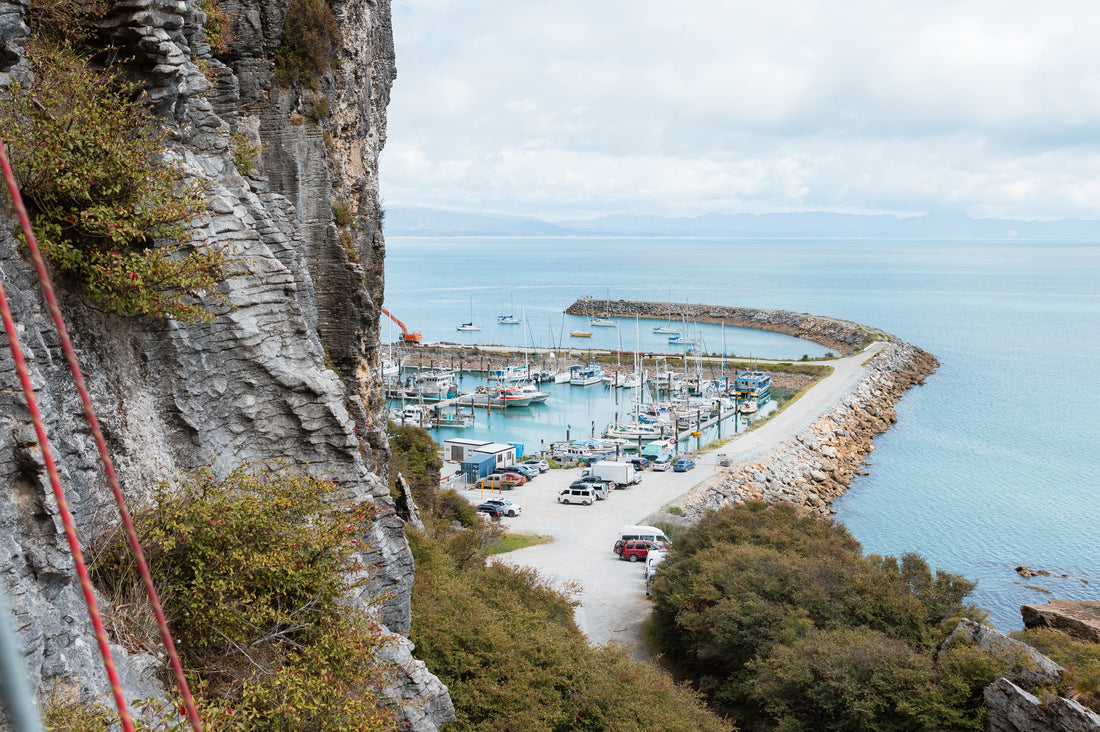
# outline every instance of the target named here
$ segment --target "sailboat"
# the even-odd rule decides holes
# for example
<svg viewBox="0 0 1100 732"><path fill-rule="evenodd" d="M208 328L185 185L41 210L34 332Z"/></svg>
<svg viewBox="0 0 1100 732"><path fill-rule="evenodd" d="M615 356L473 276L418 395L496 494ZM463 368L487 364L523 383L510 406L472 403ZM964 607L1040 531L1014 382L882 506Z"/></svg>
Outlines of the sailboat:
<svg viewBox="0 0 1100 732"><path fill-rule="evenodd" d="M575 337L588 338L592 336L592 332L590 328L588 330L582 329L574 329L570 331L570 336ZM585 317L588 318L587 310L587 306L585 303L584 307ZM589 320L590 325L592 320Z"/></svg>
<svg viewBox="0 0 1100 732"><path fill-rule="evenodd" d="M512 301L511 307L507 314L502 313L498 318L498 324L504 324L508 325L515 324L520 324L521 321L514 316L514 298ZM502 305L502 312L503 310L503 303Z"/></svg>
<svg viewBox="0 0 1100 732"><path fill-rule="evenodd" d="M608 289L608 308L607 317L595 317L590 320L590 325L600 327L617 327L617 321L611 319L610 304L610 293Z"/></svg>
<svg viewBox="0 0 1100 732"><path fill-rule="evenodd" d="M476 325L473 321L473 300L471 296L470 313L470 321L456 327L456 330L461 331L481 331L481 325Z"/></svg>
<svg viewBox="0 0 1100 732"><path fill-rule="evenodd" d="M668 322L666 326L658 326L653 328L653 333L658 334L663 334L679 336L680 335L680 331L672 327L671 318L671 292L670 294L669 306L668 311ZM669 340L673 340L671 337Z"/></svg>

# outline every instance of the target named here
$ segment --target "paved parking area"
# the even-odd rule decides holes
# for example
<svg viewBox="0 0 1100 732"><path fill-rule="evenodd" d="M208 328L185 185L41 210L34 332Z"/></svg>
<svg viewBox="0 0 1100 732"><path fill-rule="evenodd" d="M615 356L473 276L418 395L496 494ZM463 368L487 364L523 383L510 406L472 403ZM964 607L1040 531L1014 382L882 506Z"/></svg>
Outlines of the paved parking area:
<svg viewBox="0 0 1100 732"><path fill-rule="evenodd" d="M651 608L645 596L642 565L619 560L611 549L623 525L644 523L645 517L688 492L718 471L715 453L698 455L695 469L683 473L643 471L643 483L611 492L607 499L588 506L558 504L556 495L579 475L580 468L553 470L520 487L503 494L524 507L521 517L501 519L510 532L551 536L555 541L497 556L496 560L533 568L560 588L576 590L580 605L575 612L578 626L593 643L621 642L630 645L636 656L646 655L643 630ZM818 416L829 410L852 390L866 371L865 362L885 346L877 342L863 352L830 362L835 371L810 389L802 398L755 430L742 434L716 452L727 454L734 463L750 460L774 449L784 441L807 428ZM467 491L467 497L475 503L480 502L480 491Z"/></svg>
<svg viewBox="0 0 1100 732"><path fill-rule="evenodd" d="M581 604L575 612L578 626L592 642L599 644L614 641L635 645L642 650L644 625L649 615L641 564L619 560L612 548L623 525L640 523L648 515L687 492L715 472L714 455L706 455L697 460L695 469L684 473L642 471L643 483L610 492L607 498L589 506L558 503L556 499L560 491L579 476L580 468L550 470L527 484L501 494L524 508L517 518L502 518L503 526L512 533L546 535L555 538L552 542L497 556L496 560L534 568L562 590L578 590ZM469 490L465 495L475 503L491 495L488 491Z"/></svg>

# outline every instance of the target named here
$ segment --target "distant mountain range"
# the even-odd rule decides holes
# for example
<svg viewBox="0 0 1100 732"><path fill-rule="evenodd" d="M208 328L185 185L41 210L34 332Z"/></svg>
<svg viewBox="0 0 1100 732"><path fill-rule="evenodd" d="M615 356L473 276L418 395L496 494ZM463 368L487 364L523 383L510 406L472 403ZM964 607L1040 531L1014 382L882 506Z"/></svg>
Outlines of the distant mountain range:
<svg viewBox="0 0 1100 732"><path fill-rule="evenodd" d="M962 214L932 214L903 218L891 215L861 215L820 212L758 214L708 214L695 217L667 218L649 215L617 214L586 220L550 222L535 218L487 214L461 213L437 209L408 206L391 206L386 209L384 227L386 234L428 236L628 236L771 238L879 238L954 239L1100 240L1100 221L1073 219L1034 221L995 219L974 219Z"/></svg>

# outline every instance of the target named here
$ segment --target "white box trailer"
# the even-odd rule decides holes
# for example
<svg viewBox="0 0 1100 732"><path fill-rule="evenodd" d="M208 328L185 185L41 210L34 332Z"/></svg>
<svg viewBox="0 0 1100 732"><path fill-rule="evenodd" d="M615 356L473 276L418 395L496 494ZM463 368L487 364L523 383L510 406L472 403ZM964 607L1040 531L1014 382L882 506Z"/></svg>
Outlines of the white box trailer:
<svg viewBox="0 0 1100 732"><path fill-rule="evenodd" d="M609 483L611 488L621 488L641 482L641 476L631 463L627 462L600 461L594 463L588 468L582 470L581 477L595 477Z"/></svg>

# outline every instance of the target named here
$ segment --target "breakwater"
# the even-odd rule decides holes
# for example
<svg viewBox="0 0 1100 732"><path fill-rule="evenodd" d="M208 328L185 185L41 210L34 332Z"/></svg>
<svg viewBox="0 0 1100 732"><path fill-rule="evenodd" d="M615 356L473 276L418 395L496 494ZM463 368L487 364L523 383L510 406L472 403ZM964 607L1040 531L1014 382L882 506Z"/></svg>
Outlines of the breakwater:
<svg viewBox="0 0 1100 732"><path fill-rule="evenodd" d="M832 513L830 503L848 488L854 476L863 474L868 454L874 450L873 437L886 431L896 420L895 404L909 388L922 383L939 365L934 356L910 344L893 340L868 363L869 371L835 408L817 418L808 429L780 443L764 457L728 466L700 485L679 502L688 523L696 521L706 512L747 500L788 501L823 515Z"/></svg>
<svg viewBox="0 0 1100 732"><path fill-rule="evenodd" d="M675 322L690 321L756 329L780 333L812 341L844 355L854 353L876 340L892 340L888 334L854 322L806 313L760 308L648 301L595 299L586 297L572 303L564 312L575 316L611 314L615 317L630 318L636 317L659 320L670 319Z"/></svg>

